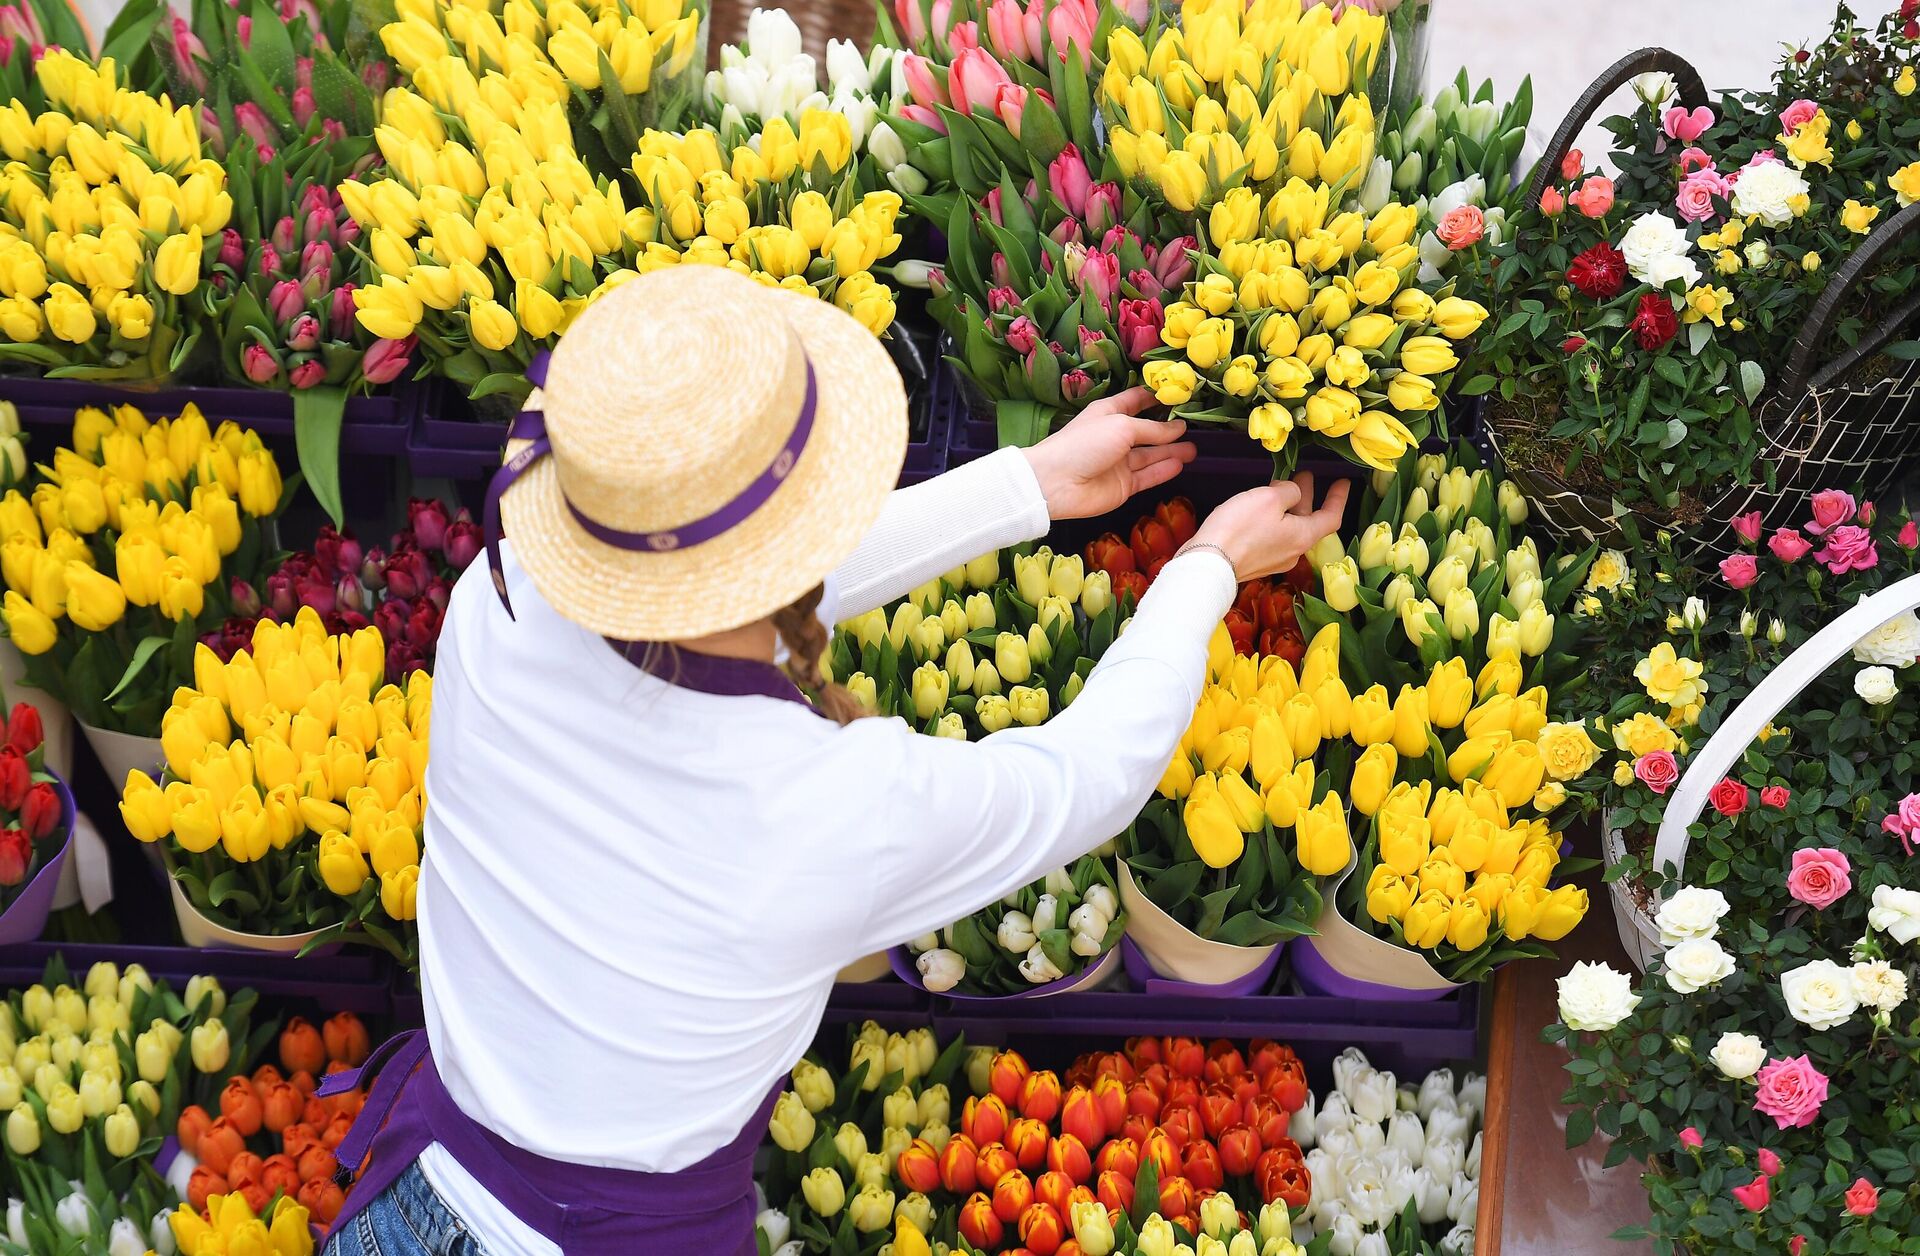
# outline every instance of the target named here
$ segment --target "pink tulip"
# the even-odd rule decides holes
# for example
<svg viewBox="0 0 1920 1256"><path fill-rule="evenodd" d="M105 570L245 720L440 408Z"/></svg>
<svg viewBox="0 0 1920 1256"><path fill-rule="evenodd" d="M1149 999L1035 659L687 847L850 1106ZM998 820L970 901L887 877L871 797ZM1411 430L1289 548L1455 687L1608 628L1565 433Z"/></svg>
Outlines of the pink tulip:
<svg viewBox="0 0 1920 1256"><path fill-rule="evenodd" d="M1027 38L1024 23L1025 15L1018 0L993 0L987 11L986 17L989 45L1003 60L1027 62L1033 60L1033 50Z"/></svg>
<svg viewBox="0 0 1920 1256"><path fill-rule="evenodd" d="M318 346L320 338L320 323L312 314L301 314L293 323L288 333L286 348L290 351L300 352L312 350Z"/></svg>
<svg viewBox="0 0 1920 1256"><path fill-rule="evenodd" d="M292 253L298 246L298 228L295 220L290 214L282 217L276 222L271 234L271 239L274 246L280 253Z"/></svg>
<svg viewBox="0 0 1920 1256"><path fill-rule="evenodd" d="M1020 297L1014 289L1007 287L994 287L988 292L988 303L990 314L1018 313L1022 307Z"/></svg>
<svg viewBox="0 0 1920 1256"><path fill-rule="evenodd" d="M912 53L906 53L902 59L903 75L910 95L914 103L928 108L951 104L949 96L936 74L933 63L925 57Z"/></svg>
<svg viewBox="0 0 1920 1256"><path fill-rule="evenodd" d="M1050 230L1048 235L1054 242L1064 247L1068 245L1084 245L1085 237L1081 225L1076 219L1063 219ZM1050 264L1051 256L1046 254L1042 259Z"/></svg>
<svg viewBox="0 0 1920 1256"><path fill-rule="evenodd" d="M1076 145L1068 144L1048 166L1049 187L1056 200L1075 218L1085 218L1092 185L1091 175Z"/></svg>
<svg viewBox="0 0 1920 1256"><path fill-rule="evenodd" d="M901 117L928 127L943 135L947 134L948 129L944 121L934 109L917 103L910 103L900 107Z"/></svg>
<svg viewBox="0 0 1920 1256"><path fill-rule="evenodd" d="M1743 541L1751 545L1757 543L1762 529L1762 517L1760 511L1754 511L1733 518L1730 522L1730 527Z"/></svg>
<svg viewBox="0 0 1920 1256"><path fill-rule="evenodd" d="M171 49L175 72L197 93L204 93L207 86L207 78L202 63L208 56L207 49L184 18L176 15L172 18L171 33Z"/></svg>
<svg viewBox="0 0 1920 1256"><path fill-rule="evenodd" d="M356 310L352 296L356 285L344 284L333 292L329 307L329 329L333 339L344 340L351 338L356 319Z"/></svg>
<svg viewBox="0 0 1920 1256"><path fill-rule="evenodd" d="M312 119L316 111L316 106L313 90L309 87L300 87L292 95L291 106L296 125L304 129Z"/></svg>
<svg viewBox="0 0 1920 1256"><path fill-rule="evenodd" d="M237 272L245 265L245 244L240 232L231 228L225 228L222 233L221 247L218 256L219 263Z"/></svg>
<svg viewBox="0 0 1920 1256"><path fill-rule="evenodd" d="M1179 289L1191 276L1195 266L1188 252L1198 247L1197 241L1191 236L1181 236L1162 246L1151 264L1156 276L1165 289Z"/></svg>
<svg viewBox="0 0 1920 1256"><path fill-rule="evenodd" d="M1118 325L1121 347L1129 360L1137 362L1159 346L1164 319L1164 311L1159 300L1142 299L1138 300L1123 300L1120 304Z"/></svg>
<svg viewBox="0 0 1920 1256"><path fill-rule="evenodd" d="M44 44L45 38L33 9L26 4L10 4L0 7L0 41L10 46L14 39L29 45Z"/></svg>
<svg viewBox="0 0 1920 1256"><path fill-rule="evenodd" d="M242 49L249 49L250 45L252 26L252 18L244 15L237 19L237 33Z"/></svg>
<svg viewBox="0 0 1920 1256"><path fill-rule="evenodd" d="M1090 67L1093 38L1093 22L1084 10L1070 4L1061 4L1053 9L1047 18L1049 40L1056 55L1063 62L1068 61L1070 51L1077 54L1082 71Z"/></svg>
<svg viewBox="0 0 1920 1256"><path fill-rule="evenodd" d="M226 154L226 138L223 126L219 118L212 109L203 105L198 113L198 129L201 139L212 151L215 156L224 158Z"/></svg>
<svg viewBox="0 0 1920 1256"><path fill-rule="evenodd" d="M1102 183L1093 185L1089 192L1085 215L1085 219L1090 229L1103 232L1110 230L1119 220L1122 208L1122 194L1120 186L1114 183Z"/></svg>
<svg viewBox="0 0 1920 1256"><path fill-rule="evenodd" d="M303 310L306 304L306 298L299 285L291 280L283 280L274 285L269 295L269 313L277 324L285 324Z"/></svg>
<svg viewBox="0 0 1920 1256"><path fill-rule="evenodd" d="M1006 83L997 88L993 102L993 111L1016 141L1021 138L1023 117L1028 97L1028 89L1018 84Z"/></svg>
<svg viewBox="0 0 1920 1256"><path fill-rule="evenodd" d="M312 57L297 57L296 62L296 89L305 89L311 93L314 63Z"/></svg>
<svg viewBox="0 0 1920 1256"><path fill-rule="evenodd" d="M1010 264L1003 253L997 252L990 259L989 272L992 283L997 286L1011 286L1012 280L1012 274Z"/></svg>
<svg viewBox="0 0 1920 1256"><path fill-rule="evenodd" d="M1005 335L1006 341L1009 347L1023 356L1032 352L1041 339L1037 325L1027 316L1023 315L1014 320L1009 326Z"/></svg>
<svg viewBox="0 0 1920 1256"><path fill-rule="evenodd" d="M312 275L317 272L323 277L331 273L334 260L334 253L332 245L324 239L312 239L302 251L300 267L303 275Z"/></svg>
<svg viewBox="0 0 1920 1256"><path fill-rule="evenodd" d="M346 140L346 130L343 123L337 118L328 117L322 120L322 136L326 141L337 143Z"/></svg>
<svg viewBox="0 0 1920 1256"><path fill-rule="evenodd" d="M1690 145L1714 125L1715 116L1712 110L1704 105L1690 111L1677 105L1667 109L1662 116L1662 124L1665 134L1670 138Z"/></svg>
<svg viewBox="0 0 1920 1256"><path fill-rule="evenodd" d="M949 32L947 41L950 52L955 55L967 50L980 47L978 23L969 21L955 24Z"/></svg>
<svg viewBox="0 0 1920 1256"><path fill-rule="evenodd" d="M445 554L449 564L457 570L463 570L473 562L482 547L483 539L480 527L470 519L455 521L448 529L445 544ZM429 596L444 610L446 604L435 597L435 588L430 587ZM436 586L441 586L444 582L436 582ZM439 596L445 596L443 591Z"/></svg>
<svg viewBox="0 0 1920 1256"><path fill-rule="evenodd" d="M281 370L280 362L272 352L259 344L249 344L242 350L242 368L248 379L256 384L266 384L276 380Z"/></svg>
<svg viewBox="0 0 1920 1256"><path fill-rule="evenodd" d="M368 349L362 360L362 373L369 384L384 385L398 378L407 367L416 342L415 338L409 337L403 340L381 339Z"/></svg>
<svg viewBox="0 0 1920 1256"><path fill-rule="evenodd" d="M895 0L894 9L899 28L911 45L918 47L930 39L943 40L952 21L952 0L933 0L928 12L922 12L922 0Z"/></svg>
<svg viewBox="0 0 1920 1256"><path fill-rule="evenodd" d="M1004 226L1003 199L1001 188L997 186L989 190L983 200L983 204L989 218L996 226Z"/></svg>
<svg viewBox="0 0 1920 1256"><path fill-rule="evenodd" d="M1092 377L1083 369L1076 368L1067 372L1062 376L1060 385L1063 398L1068 401L1076 401L1085 397L1093 387Z"/></svg>
<svg viewBox="0 0 1920 1256"><path fill-rule="evenodd" d="M1004 68L986 50L974 48L960 54L953 62L949 72L948 88L954 108L959 112L968 113L991 110L1001 87L1012 83Z"/></svg>
<svg viewBox="0 0 1920 1256"><path fill-rule="evenodd" d="M381 59L364 64L360 72L364 84L374 94L382 94L391 86L392 72L389 64Z"/></svg>
<svg viewBox="0 0 1920 1256"><path fill-rule="evenodd" d="M1077 280L1082 293L1095 300L1111 319L1115 311L1115 303L1119 290L1120 275L1118 259L1110 254L1096 250L1087 253L1078 273Z"/></svg>
<svg viewBox="0 0 1920 1256"><path fill-rule="evenodd" d="M326 375L326 370L323 364L316 360L309 360L293 368L289 373L289 379L295 389L305 389L313 387L323 382Z"/></svg>
<svg viewBox="0 0 1920 1256"><path fill-rule="evenodd" d="M235 120L240 129L259 146L264 148L279 139L277 130L261 108L250 101L244 101L234 107Z"/></svg>

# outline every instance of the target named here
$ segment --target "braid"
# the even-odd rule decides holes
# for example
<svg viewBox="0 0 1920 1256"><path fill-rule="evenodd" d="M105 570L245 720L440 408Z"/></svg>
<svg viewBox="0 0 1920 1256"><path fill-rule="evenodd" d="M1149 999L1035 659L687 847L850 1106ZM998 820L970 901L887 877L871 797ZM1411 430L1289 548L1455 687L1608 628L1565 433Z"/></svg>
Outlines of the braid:
<svg viewBox="0 0 1920 1256"><path fill-rule="evenodd" d="M772 615L772 622L788 652L787 671L798 685L812 695L818 708L842 726L869 714L850 692L822 675L819 664L829 645L828 631L815 615L823 593L823 586L816 585L812 590Z"/></svg>

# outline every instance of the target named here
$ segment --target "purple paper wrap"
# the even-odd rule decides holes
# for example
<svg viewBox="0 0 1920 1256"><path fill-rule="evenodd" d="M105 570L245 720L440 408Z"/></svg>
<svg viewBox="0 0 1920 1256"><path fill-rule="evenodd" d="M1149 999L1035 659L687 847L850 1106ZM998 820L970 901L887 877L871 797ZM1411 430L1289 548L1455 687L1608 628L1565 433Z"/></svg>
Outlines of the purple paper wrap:
<svg viewBox="0 0 1920 1256"><path fill-rule="evenodd" d="M1286 949L1285 943L1278 945L1260 965L1244 976L1219 985L1208 985L1158 977L1151 963L1130 937L1123 937L1120 945L1123 963L1130 984L1136 991L1153 995L1178 998L1239 998L1258 995L1267 989Z"/></svg>
<svg viewBox="0 0 1920 1256"><path fill-rule="evenodd" d="M71 853L76 814L73 797L66 783L56 775L49 773L61 805L60 822L63 838L58 848L41 866L0 917L0 947L36 941L45 928L62 870Z"/></svg>
<svg viewBox="0 0 1920 1256"><path fill-rule="evenodd" d="M1301 988L1309 993L1372 1002L1432 1002L1456 993L1456 989L1412 989L1382 985L1353 979L1337 971L1321 956L1309 938L1301 938L1291 951L1293 974Z"/></svg>

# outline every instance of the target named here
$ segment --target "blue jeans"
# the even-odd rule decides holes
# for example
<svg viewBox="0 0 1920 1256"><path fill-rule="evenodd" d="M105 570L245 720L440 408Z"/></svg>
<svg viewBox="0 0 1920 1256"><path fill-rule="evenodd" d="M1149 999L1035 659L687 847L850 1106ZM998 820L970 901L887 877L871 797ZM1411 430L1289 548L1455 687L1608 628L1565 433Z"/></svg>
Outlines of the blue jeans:
<svg viewBox="0 0 1920 1256"><path fill-rule="evenodd" d="M416 1163L344 1226L330 1236L323 1256L486 1256L480 1244L433 1190Z"/></svg>

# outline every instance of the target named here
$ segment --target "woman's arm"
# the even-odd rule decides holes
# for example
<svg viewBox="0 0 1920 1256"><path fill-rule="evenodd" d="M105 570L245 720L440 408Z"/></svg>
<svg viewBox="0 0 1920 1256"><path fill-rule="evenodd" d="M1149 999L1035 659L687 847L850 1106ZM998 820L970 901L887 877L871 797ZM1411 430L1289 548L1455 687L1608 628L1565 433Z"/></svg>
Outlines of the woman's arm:
<svg viewBox="0 0 1920 1256"><path fill-rule="evenodd" d="M874 904L858 944L863 954L938 929L1085 853L1124 830L1150 795L1187 726L1204 686L1208 642L1236 594L1236 569L1252 576L1289 569L1314 542L1337 528L1346 498L1345 486L1335 486L1318 512L1313 510L1310 478L1296 485L1278 485L1241 495L1211 516L1186 553L1164 567L1125 632L1107 653L1072 706L1039 728L1005 730L974 744L922 736L890 723L870 733L890 740L870 757L877 777L890 772L874 839L881 847Z"/></svg>
<svg viewBox="0 0 1920 1256"><path fill-rule="evenodd" d="M1005 449L921 484L894 492L857 550L833 573L838 601L831 614L842 621L883 605L982 554L1042 536L1052 520L1095 516L1117 508L1133 494L1169 481L1193 455L1192 444L1180 441L1186 425L1133 417L1152 403L1152 395L1142 388L1094 403L1061 430L1029 450Z"/></svg>

